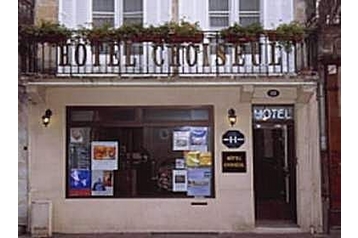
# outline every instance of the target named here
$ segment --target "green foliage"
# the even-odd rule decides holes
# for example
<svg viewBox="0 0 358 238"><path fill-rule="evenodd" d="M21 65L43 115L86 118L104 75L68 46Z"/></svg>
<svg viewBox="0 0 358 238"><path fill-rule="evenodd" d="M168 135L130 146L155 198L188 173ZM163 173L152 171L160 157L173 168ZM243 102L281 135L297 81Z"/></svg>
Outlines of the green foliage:
<svg viewBox="0 0 358 238"><path fill-rule="evenodd" d="M245 31L248 36L256 36L263 33L264 31L262 25L259 23L253 23L245 27Z"/></svg>
<svg viewBox="0 0 358 238"><path fill-rule="evenodd" d="M125 24L123 25L115 30L115 31L118 37L119 35L121 39L130 39L130 38L142 36L145 32L144 27L143 28L142 24Z"/></svg>
<svg viewBox="0 0 358 238"><path fill-rule="evenodd" d="M299 40L303 39L305 33L305 29L303 26L296 22L292 22L288 24L285 23L280 25L276 28L276 31L278 38L282 39L291 40Z"/></svg>
<svg viewBox="0 0 358 238"><path fill-rule="evenodd" d="M99 27L93 27L92 29L82 28L77 31L80 37L81 37L94 43L108 41L115 38L116 37L116 33L114 29L108 24L105 24Z"/></svg>
<svg viewBox="0 0 358 238"><path fill-rule="evenodd" d="M40 21L42 22L38 25L29 25L19 26L19 32L20 38L21 40L41 42L52 43L62 43L64 42L71 37L72 33L72 31L64 26L57 23L55 23L47 21Z"/></svg>
<svg viewBox="0 0 358 238"><path fill-rule="evenodd" d="M263 33L263 29L260 23L254 23L244 27L239 24L235 22L234 25L228 27L220 31L220 35L224 38L233 37L256 37L261 34Z"/></svg>
<svg viewBox="0 0 358 238"><path fill-rule="evenodd" d="M169 34L174 34L178 36L188 36L188 37L197 35L202 33L201 29L198 22L192 23L182 20L179 23L175 22L164 23L163 29L167 29Z"/></svg>
<svg viewBox="0 0 358 238"><path fill-rule="evenodd" d="M277 39L278 40L280 45L282 45L287 52L291 51L291 47L293 43L300 41L304 38L306 29L303 26L296 22L292 22L288 24L285 23L278 26L275 31Z"/></svg>

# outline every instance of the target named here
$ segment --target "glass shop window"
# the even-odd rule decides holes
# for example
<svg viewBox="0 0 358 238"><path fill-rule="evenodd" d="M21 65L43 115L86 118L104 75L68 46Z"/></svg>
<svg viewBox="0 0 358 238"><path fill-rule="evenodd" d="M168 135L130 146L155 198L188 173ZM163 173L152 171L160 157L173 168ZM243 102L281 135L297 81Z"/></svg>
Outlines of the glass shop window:
<svg viewBox="0 0 358 238"><path fill-rule="evenodd" d="M188 198L192 197L213 198L214 193L213 123L212 106L201 106L196 108L175 107L170 109L158 107L67 107L67 165L66 198L72 198L163 198Z"/></svg>

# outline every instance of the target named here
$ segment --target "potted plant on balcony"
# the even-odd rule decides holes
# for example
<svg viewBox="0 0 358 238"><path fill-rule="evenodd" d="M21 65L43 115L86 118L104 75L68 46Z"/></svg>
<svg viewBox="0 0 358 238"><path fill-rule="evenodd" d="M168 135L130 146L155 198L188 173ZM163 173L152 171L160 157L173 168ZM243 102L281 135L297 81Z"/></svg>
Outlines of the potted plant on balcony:
<svg viewBox="0 0 358 238"><path fill-rule="evenodd" d="M164 39L167 37L169 33L169 29L167 25L156 26L150 25L149 27L145 28L144 29L144 36L145 40L149 42L153 42L157 44L163 43Z"/></svg>
<svg viewBox="0 0 358 238"><path fill-rule="evenodd" d="M168 31L168 36L166 39L167 42L172 43L186 43L184 42L191 43L199 43L203 41L204 34L203 33L199 26L198 22L194 23L186 22L188 21L181 20L179 23L175 22L171 22L167 23L163 26L162 27L163 30L167 29Z"/></svg>
<svg viewBox="0 0 358 238"><path fill-rule="evenodd" d="M303 26L296 22L292 22L288 24L285 23L281 24L276 28L275 32L276 36L275 40L279 41L280 45L284 47L286 51L290 51L291 49L292 44L294 44L303 40L305 33L305 29Z"/></svg>
<svg viewBox="0 0 358 238"><path fill-rule="evenodd" d="M233 43L243 43L255 41L259 41L258 40L260 36L263 32L263 30L262 26L258 23L254 23L249 25L245 27L238 24L239 23L233 23L235 24L220 31L221 38L222 37L226 42Z"/></svg>
<svg viewBox="0 0 358 238"><path fill-rule="evenodd" d="M96 26L91 29L83 28L82 28L78 31L80 38L81 36L84 40L88 40L91 44L95 45L111 41L119 40L119 36L118 36L113 28L108 24L105 24L99 27Z"/></svg>
<svg viewBox="0 0 358 238"><path fill-rule="evenodd" d="M138 42L142 42L146 41L146 34L144 27L143 28L142 24L123 24L123 25L115 30L115 34L117 37L118 38L125 41Z"/></svg>
<svg viewBox="0 0 358 238"><path fill-rule="evenodd" d="M71 36L72 35L72 31L64 26L57 23L55 23L47 21L43 21L38 25L24 26L20 28L20 35L22 39L32 41L41 42L39 43L60 44L65 43Z"/></svg>

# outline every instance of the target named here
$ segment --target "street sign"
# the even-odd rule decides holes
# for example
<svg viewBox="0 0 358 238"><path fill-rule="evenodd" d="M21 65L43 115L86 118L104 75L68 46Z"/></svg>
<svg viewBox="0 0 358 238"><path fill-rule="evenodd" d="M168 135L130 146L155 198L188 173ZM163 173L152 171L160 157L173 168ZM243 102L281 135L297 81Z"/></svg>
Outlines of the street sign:
<svg viewBox="0 0 358 238"><path fill-rule="evenodd" d="M239 131L235 130L230 130L223 134L222 139L222 143L229 148L238 148L245 142L245 138L243 134Z"/></svg>

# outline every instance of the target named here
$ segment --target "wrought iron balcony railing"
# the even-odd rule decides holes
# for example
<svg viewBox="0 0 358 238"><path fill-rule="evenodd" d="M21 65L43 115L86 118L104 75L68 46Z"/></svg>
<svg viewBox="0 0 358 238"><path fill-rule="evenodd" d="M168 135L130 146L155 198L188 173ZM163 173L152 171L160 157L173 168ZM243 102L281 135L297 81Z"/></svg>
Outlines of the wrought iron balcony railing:
<svg viewBox="0 0 358 238"><path fill-rule="evenodd" d="M199 43L163 43L122 41L118 42L103 42L99 44L91 43L75 36L63 43L32 43L28 42L20 44L19 49L21 74L51 74L58 77L65 76L78 77L91 76L150 77L171 76L175 75L184 76L269 76L289 74L296 74L309 66L309 54L308 45L306 41L293 42L285 46L276 41L271 41L267 36L263 35L256 41L247 42L229 43L222 40L218 32L205 32L203 42Z"/></svg>

